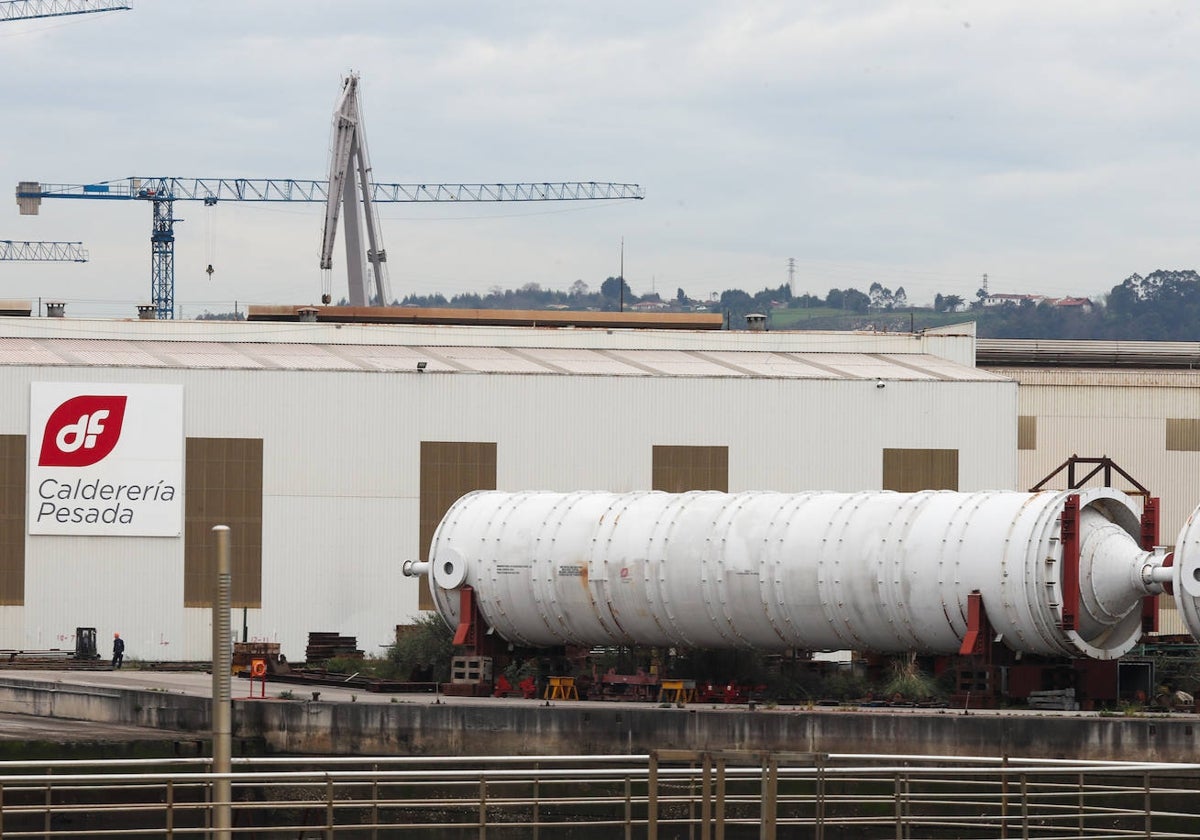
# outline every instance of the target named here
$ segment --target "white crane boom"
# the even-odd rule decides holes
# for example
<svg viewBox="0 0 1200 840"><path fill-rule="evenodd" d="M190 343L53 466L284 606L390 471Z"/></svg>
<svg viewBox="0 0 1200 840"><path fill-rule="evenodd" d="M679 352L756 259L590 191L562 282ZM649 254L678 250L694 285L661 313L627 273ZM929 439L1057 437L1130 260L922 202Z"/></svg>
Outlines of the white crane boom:
<svg viewBox="0 0 1200 840"><path fill-rule="evenodd" d="M353 74L344 79L342 93L334 113L333 119L329 181L320 262L324 278L324 302L331 303L329 275L340 209L345 205L345 244L350 306L363 306L371 304L387 305L392 298L386 267L386 255L371 194L371 171L363 127L358 90L358 76ZM359 214L356 204L359 191L368 241L366 259L371 271L369 286L363 263L363 252L359 227Z"/></svg>

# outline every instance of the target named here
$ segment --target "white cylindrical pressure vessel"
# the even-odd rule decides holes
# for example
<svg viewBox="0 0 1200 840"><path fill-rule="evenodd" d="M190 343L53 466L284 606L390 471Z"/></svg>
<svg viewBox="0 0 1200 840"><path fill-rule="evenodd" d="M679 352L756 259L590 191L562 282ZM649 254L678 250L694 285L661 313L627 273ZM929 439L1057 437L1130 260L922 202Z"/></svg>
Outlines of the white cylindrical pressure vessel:
<svg viewBox="0 0 1200 840"><path fill-rule="evenodd" d="M1171 586L1179 613L1192 636L1200 641L1200 508L1196 508L1182 528L1177 538L1173 555L1168 560L1173 574Z"/></svg>
<svg viewBox="0 0 1200 840"><path fill-rule="evenodd" d="M1154 556L1138 546L1139 518L1129 498L1104 487L1079 491L1080 590L1077 629L1064 629L1061 524L1067 492L745 493L475 492L456 501L434 535L429 561L436 607L449 622L457 624L460 599L456 590L469 584L486 623L511 643L533 646L601 644L781 649L957 652L967 630L968 598L979 591L992 628L1011 649L1038 654L1116 658L1136 644L1141 632L1141 597L1158 590L1141 573Z"/></svg>

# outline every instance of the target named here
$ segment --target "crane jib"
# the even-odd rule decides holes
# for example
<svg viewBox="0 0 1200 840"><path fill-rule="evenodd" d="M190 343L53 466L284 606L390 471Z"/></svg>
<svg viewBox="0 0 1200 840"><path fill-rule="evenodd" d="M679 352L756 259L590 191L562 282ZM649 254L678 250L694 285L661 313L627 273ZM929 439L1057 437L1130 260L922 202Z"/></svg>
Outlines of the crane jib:
<svg viewBox="0 0 1200 840"><path fill-rule="evenodd" d="M161 178L130 178L122 180L78 185L23 182L17 186L16 198L64 198L165 201L186 200L211 201L215 200L327 202L329 182L323 180L202 178L198 179ZM640 200L645 198L645 190L638 184L575 181L571 182L528 182L489 184L415 184L371 183L372 200L381 203L595 200Z"/></svg>

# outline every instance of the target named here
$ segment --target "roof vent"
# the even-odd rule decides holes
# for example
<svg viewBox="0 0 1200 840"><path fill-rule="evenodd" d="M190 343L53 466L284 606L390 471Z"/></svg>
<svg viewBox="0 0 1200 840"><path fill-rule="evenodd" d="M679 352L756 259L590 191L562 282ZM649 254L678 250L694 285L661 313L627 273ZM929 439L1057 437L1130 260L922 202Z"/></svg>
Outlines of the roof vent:
<svg viewBox="0 0 1200 840"><path fill-rule="evenodd" d="M766 331L766 316L762 314L754 313L746 315L747 328L751 331Z"/></svg>
<svg viewBox="0 0 1200 840"><path fill-rule="evenodd" d="M46 302L46 316L53 318L64 318L66 302Z"/></svg>
<svg viewBox="0 0 1200 840"><path fill-rule="evenodd" d="M155 316L155 306L152 304L139 304L137 307L138 318L142 320L152 320Z"/></svg>

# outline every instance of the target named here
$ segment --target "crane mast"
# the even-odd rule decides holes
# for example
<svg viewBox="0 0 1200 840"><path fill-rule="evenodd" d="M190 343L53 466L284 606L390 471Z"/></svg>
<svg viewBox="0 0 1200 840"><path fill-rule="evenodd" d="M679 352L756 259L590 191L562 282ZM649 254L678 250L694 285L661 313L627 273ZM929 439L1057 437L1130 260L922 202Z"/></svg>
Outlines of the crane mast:
<svg viewBox="0 0 1200 840"><path fill-rule="evenodd" d="M46 241L24 242L8 240L0 240L0 261L65 262L87 262L88 254L80 242L50 242Z"/></svg>
<svg viewBox="0 0 1200 840"><path fill-rule="evenodd" d="M24 20L42 18L131 9L130 5L108 2L99 2L95 0L0 0L0 21Z"/></svg>
<svg viewBox="0 0 1200 840"><path fill-rule="evenodd" d="M352 74L344 80L342 93L333 117L329 180L320 262L324 282L323 303L331 303L329 274L332 266L332 257L340 210L345 212L345 245L350 304L355 307L373 303L386 306L392 297L386 269L386 256L370 189L370 166L361 114L361 104L358 93L358 75ZM366 260L370 267L370 287L364 270L358 211L355 203L360 188L362 209L368 240Z"/></svg>

